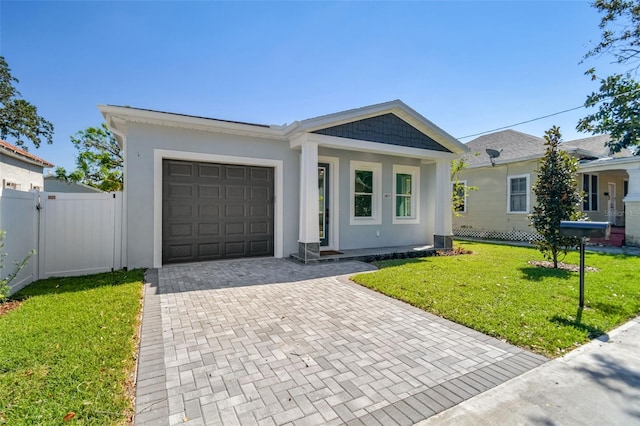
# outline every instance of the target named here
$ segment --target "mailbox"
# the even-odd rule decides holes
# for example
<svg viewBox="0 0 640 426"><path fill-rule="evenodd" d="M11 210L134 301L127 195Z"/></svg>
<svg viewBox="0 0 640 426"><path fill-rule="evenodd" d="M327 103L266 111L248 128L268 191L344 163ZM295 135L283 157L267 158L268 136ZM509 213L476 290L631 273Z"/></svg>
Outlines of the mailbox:
<svg viewBox="0 0 640 426"><path fill-rule="evenodd" d="M561 235L582 238L602 238L609 239L610 235L611 225L607 222L574 221L561 221L559 230Z"/></svg>

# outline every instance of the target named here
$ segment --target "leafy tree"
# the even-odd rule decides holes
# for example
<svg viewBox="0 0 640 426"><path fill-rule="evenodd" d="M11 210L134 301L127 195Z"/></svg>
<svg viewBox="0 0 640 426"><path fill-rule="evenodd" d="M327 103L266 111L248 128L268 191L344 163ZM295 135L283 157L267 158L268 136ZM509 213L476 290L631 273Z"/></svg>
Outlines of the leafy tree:
<svg viewBox="0 0 640 426"><path fill-rule="evenodd" d="M461 172L467 165L465 159L461 159L457 160L452 160L451 167L452 197L452 211L455 216L460 216L460 211L464 210L465 196L471 191L475 191L479 188L475 186L469 186L459 181L459 176Z"/></svg>
<svg viewBox="0 0 640 426"><path fill-rule="evenodd" d="M4 57L0 55L0 139L6 140L10 137L12 143L26 150L25 142L30 141L37 149L44 138L48 144L52 144L53 132L53 124L37 114L37 108L33 105L25 100L19 98L22 94L14 87L14 83L18 83L18 79L11 75L11 71Z"/></svg>
<svg viewBox="0 0 640 426"><path fill-rule="evenodd" d="M82 131L77 132L75 136L71 136L71 141L79 152L76 161L76 170L68 174L64 168L60 167L56 168L56 176L61 179L81 183L106 191L120 191L123 187L123 154L114 136L104 123L99 127L90 127Z"/></svg>
<svg viewBox="0 0 640 426"><path fill-rule="evenodd" d="M594 68L584 73L591 76L592 80L599 80L600 88L587 97L584 107L591 108L598 106L598 111L585 117L579 121L576 129L594 134L609 133L612 139L607 144L615 153L624 148L634 148L640 144L640 85L631 72L616 74L603 78L598 77ZM602 15L599 26L602 31L602 40L585 55L585 59L606 54L612 55L617 63L628 66L636 71L640 65L640 0L596 0L593 5ZM640 153L637 149L636 154Z"/></svg>
<svg viewBox="0 0 640 426"><path fill-rule="evenodd" d="M546 150L537 170L538 178L532 189L537 199L537 205L530 217L531 224L542 237L542 241L535 242L536 246L548 260L553 261L554 268L558 268L558 257L560 253L566 254L569 248L576 247L579 243L578 238L562 236L559 231L561 220L577 220L583 217L580 207L582 202L582 195L578 188L577 172L578 168L577 160L558 147L561 141L561 134L558 126L554 126L545 132L545 142Z"/></svg>

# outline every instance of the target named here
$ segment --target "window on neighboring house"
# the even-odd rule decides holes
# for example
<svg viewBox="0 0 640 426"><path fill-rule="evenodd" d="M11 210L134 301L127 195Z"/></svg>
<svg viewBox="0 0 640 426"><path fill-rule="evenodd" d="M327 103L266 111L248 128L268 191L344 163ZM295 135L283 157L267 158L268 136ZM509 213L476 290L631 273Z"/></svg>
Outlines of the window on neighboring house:
<svg viewBox="0 0 640 426"><path fill-rule="evenodd" d="M508 191L508 204L507 208L509 213L528 213L529 209L529 175L520 175L516 176L509 176L507 181Z"/></svg>
<svg viewBox="0 0 640 426"><path fill-rule="evenodd" d="M351 161L351 224L381 224L381 219L380 215L381 207L381 164L355 161Z"/></svg>
<svg viewBox="0 0 640 426"><path fill-rule="evenodd" d="M456 195L456 200L458 203L455 207L455 211L461 213L466 213L467 197L466 191L465 189L467 185L467 180L460 180L457 182L452 182L452 193Z"/></svg>
<svg viewBox="0 0 640 426"><path fill-rule="evenodd" d="M584 197L583 204L583 211L598 211L598 175L592 174L583 174L582 185L583 193Z"/></svg>
<svg viewBox="0 0 640 426"><path fill-rule="evenodd" d="M14 182L6 181L5 182L4 187L6 188L15 189L13 190L18 190L20 189L20 185Z"/></svg>
<svg viewBox="0 0 640 426"><path fill-rule="evenodd" d="M419 199L419 167L411 166L393 165L393 174L394 180L393 184L394 191L393 195L394 201L394 213L393 224L406 223L419 223L418 213Z"/></svg>

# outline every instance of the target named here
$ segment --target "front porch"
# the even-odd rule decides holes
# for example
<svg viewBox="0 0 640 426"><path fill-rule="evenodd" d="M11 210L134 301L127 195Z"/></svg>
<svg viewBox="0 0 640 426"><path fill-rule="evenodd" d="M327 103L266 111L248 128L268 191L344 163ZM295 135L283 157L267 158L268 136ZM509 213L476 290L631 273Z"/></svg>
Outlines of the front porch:
<svg viewBox="0 0 640 426"><path fill-rule="evenodd" d="M320 251L320 256L313 262L329 262L353 260L369 262L382 260L423 257L434 256L438 250L444 250L441 248L437 248L432 245L411 245L387 247L369 248L342 250L338 251L330 250ZM309 259L306 260L296 253L289 257L303 263L308 263Z"/></svg>

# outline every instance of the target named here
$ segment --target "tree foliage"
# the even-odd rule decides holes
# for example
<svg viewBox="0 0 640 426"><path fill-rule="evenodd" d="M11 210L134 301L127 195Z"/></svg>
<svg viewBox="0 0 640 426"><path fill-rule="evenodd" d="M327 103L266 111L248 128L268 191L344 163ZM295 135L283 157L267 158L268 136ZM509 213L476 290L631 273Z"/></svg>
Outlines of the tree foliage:
<svg viewBox="0 0 640 426"><path fill-rule="evenodd" d="M455 216L461 216L460 212L464 209L465 200L470 191L475 191L479 189L475 186L469 186L459 180L461 171L467 166L466 160L462 158L458 160L452 160L451 165L452 198L452 211Z"/></svg>
<svg viewBox="0 0 640 426"><path fill-rule="evenodd" d="M623 75L619 74L613 75L600 80L600 87L598 92L594 92L588 96L585 106L594 107L600 103L598 111L579 120L577 130L594 134L610 134L610 139L606 144L614 153L626 148L631 148L640 144L640 82L635 81L629 73ZM595 76L595 69L587 71ZM640 154L640 150L636 150L635 154Z"/></svg>
<svg viewBox="0 0 640 426"><path fill-rule="evenodd" d="M53 124L37 114L37 108L33 105L25 100L20 98L21 94L13 85L19 82L18 79L12 76L11 71L4 57L0 55L0 139L6 140L10 138L12 143L23 148L28 151L28 148L24 142L30 141L37 149L40 145L43 139L50 145L53 140Z"/></svg>
<svg viewBox="0 0 640 426"><path fill-rule="evenodd" d="M559 254L566 254L567 250L578 245L579 239L560 235L560 222L564 220L580 220L583 216L580 208L582 201L582 195L578 188L577 172L578 168L577 160L558 147L561 141L561 134L558 126L554 126L546 131L544 135L546 150L537 170L538 178L532 189L537 199L537 203L530 217L531 224L544 239L534 243L548 260L553 261L554 267L557 268Z"/></svg>
<svg viewBox="0 0 640 426"><path fill-rule="evenodd" d="M579 120L577 130L598 134L607 133L611 135L611 142L607 143L614 153L624 148L632 148L640 146L640 121L638 117L640 110L640 84L635 79L632 70L637 71L640 59L640 0L596 0L592 5L602 14L599 26L602 31L601 41L585 55L585 59L607 54L614 57L617 63L630 66L628 72L616 74L600 79L593 67L584 74L590 75L593 80L598 80L600 85L598 91L589 95L584 106L590 108L598 107L598 111Z"/></svg>
<svg viewBox="0 0 640 426"><path fill-rule="evenodd" d="M106 191L120 191L123 187L123 154L114 136L104 123L99 127L90 127L77 133L70 138L78 151L76 162L76 170L70 173L60 166L55 170L58 178L91 186Z"/></svg>

